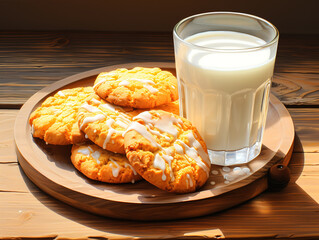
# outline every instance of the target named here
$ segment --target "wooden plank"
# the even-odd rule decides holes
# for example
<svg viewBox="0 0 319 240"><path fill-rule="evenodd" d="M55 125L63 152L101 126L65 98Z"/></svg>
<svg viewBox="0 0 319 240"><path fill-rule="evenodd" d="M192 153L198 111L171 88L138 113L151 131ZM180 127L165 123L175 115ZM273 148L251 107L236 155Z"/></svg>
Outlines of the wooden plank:
<svg viewBox="0 0 319 240"><path fill-rule="evenodd" d="M0 103L5 104L21 104L27 100L32 94L53 82L62 79L71 75L96 68L112 65L119 63L154 60L152 61L174 61L171 34L153 33L149 34L137 33L80 33L44 32L46 33L26 33L16 34L4 33L0 34L0 53L2 56L0 59L0 94L1 98Z"/></svg>
<svg viewBox="0 0 319 240"><path fill-rule="evenodd" d="M171 222L155 222L145 223L113 220L85 213L64 204L43 193L28 180L16 163L4 161L0 165L1 180L0 185L0 212L4 217L0 218L0 238L19 236L30 237L48 237L53 239L58 236L62 238L97 237L103 237L112 239L153 238L168 238L204 235L213 237L218 235L236 239L287 237L304 238L308 236L319 237L319 231L317 227L319 223L318 208L319 198L318 194L319 178L319 157L318 153L299 153L295 152L289 166L292 174L292 181L287 188L279 193L273 192L266 192L251 201L226 211L206 217L183 220ZM295 123L297 133L304 148L316 151L311 142L316 140L317 119L319 114L318 109L289 109ZM16 158L10 137L6 137L12 130L17 110L0 110L0 122L9 130L1 135L1 141L0 156L9 155L11 160ZM148 232L144 229L152 229L152 234ZM7 148L12 150L6 152Z"/></svg>
<svg viewBox="0 0 319 240"><path fill-rule="evenodd" d="M15 119L17 115L18 111L19 110L11 110L1 109L0 112L0 127L1 125L0 132L0 164L5 163L16 163L17 161L16 155L15 152L14 141L13 132Z"/></svg>
<svg viewBox="0 0 319 240"><path fill-rule="evenodd" d="M163 61L174 62L174 57L172 33L146 33L84 32L0 32L0 105L17 107L22 104L33 94L40 89L56 81L77 73L105 66L129 62L156 61ZM280 40L276 64L273 91L278 98L288 105L318 105L317 81L319 72L318 43L319 39L318 35L282 35Z"/></svg>
<svg viewBox="0 0 319 240"><path fill-rule="evenodd" d="M295 128L296 135L294 152L319 152L319 109L315 108L288 108L293 120Z"/></svg>
<svg viewBox="0 0 319 240"><path fill-rule="evenodd" d="M97 216L77 210L54 199L42 192L27 179L17 166L6 164L0 165L1 171L8 173L0 185L4 182L13 186L14 191L0 191L0 211L3 217L0 218L0 238L14 237L57 238L97 238L120 239L159 239L186 238L192 236L208 236L209 238L224 237L231 239L267 238L296 238L319 237L319 213L318 209L319 198L315 195L318 191L319 181L319 153L295 153L289 167L292 173L292 180L288 187L279 192L265 192L254 199L234 208L215 214L203 217L176 221L152 222L121 221ZM16 181L12 181L9 174L14 174Z"/></svg>
<svg viewBox="0 0 319 240"><path fill-rule="evenodd" d="M292 73L275 73L273 81L271 90L277 98L278 97L286 106L297 105L310 105L315 106L319 104L319 74Z"/></svg>
<svg viewBox="0 0 319 240"><path fill-rule="evenodd" d="M319 64L319 58L318 54L319 48L318 41L319 43L319 35L281 35L279 40L277 57L276 62L275 72L286 73L312 73L319 74L318 62Z"/></svg>

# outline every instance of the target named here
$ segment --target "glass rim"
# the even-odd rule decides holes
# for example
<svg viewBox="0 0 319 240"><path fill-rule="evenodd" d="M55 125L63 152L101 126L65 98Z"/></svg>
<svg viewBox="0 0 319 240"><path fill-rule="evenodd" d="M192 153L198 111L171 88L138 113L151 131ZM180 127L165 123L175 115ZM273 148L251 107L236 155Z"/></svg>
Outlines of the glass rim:
<svg viewBox="0 0 319 240"><path fill-rule="evenodd" d="M233 52L246 52L260 50L268 47L272 45L278 41L279 36L279 32L278 30L273 24L266 20L260 17L254 15L243 13L237 12L221 11L218 11L214 12L208 12L192 15L183 19L176 24L173 29L173 34L177 39L181 41L185 44L194 48L196 48L207 51L218 52L224 52L228 53ZM256 19L265 23L271 27L275 32L275 37L274 35L273 39L259 46L239 49L220 49L201 46L185 41L177 32L178 29L182 24L191 19L195 19L195 18L207 15L219 15L217 14L230 15L238 15L254 19Z"/></svg>

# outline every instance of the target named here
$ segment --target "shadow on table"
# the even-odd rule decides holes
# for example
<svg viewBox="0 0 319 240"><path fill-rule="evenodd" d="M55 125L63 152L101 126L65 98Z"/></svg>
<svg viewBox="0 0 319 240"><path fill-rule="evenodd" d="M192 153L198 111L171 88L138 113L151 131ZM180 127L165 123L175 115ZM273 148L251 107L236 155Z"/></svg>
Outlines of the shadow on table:
<svg viewBox="0 0 319 240"><path fill-rule="evenodd" d="M188 219L171 221L147 222L120 220L112 219L91 214L71 207L55 199L38 189L25 175L21 168L21 173L31 193L45 206L56 213L70 220L102 232L101 236L109 234L122 235L146 238L150 237L173 238L179 237L204 235L210 237L226 236L227 238L248 237L248 233L252 237L289 237L284 234L290 233L291 235L298 234L299 237L308 235L319 236L319 205L300 187L295 182L299 177L302 172L304 164L304 154L299 151L302 147L298 137L296 134L294 150L298 149L298 154L293 154L289 166L292 176L291 181L286 188L278 192L266 191L253 199L230 209L221 212L206 216Z"/></svg>

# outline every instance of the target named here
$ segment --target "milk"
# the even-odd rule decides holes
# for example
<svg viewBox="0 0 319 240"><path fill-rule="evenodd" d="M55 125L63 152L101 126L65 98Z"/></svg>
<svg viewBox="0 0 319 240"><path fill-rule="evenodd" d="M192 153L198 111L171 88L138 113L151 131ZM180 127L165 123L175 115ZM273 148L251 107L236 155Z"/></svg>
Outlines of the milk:
<svg viewBox="0 0 319 240"><path fill-rule="evenodd" d="M261 145L262 137L268 105L268 100L275 59L275 56L271 56L270 48L253 49L266 43L262 39L242 33L227 31L207 31L187 37L185 45L175 45L176 68L179 81L179 91L181 115L187 118L194 124L205 141L209 150L217 151L236 151L258 145L258 155ZM245 51L248 47L252 51ZM191 44L199 46L194 48Z"/></svg>

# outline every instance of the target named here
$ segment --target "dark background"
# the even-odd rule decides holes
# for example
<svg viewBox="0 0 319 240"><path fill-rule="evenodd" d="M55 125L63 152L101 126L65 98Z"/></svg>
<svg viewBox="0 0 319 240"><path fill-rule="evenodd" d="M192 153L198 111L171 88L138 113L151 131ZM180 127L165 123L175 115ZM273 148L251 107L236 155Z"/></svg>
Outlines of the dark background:
<svg viewBox="0 0 319 240"><path fill-rule="evenodd" d="M163 0L64 0L0 0L0 30L81 30L104 31L171 31L176 23L183 18L198 13L214 11L232 11L248 13L259 16L268 20L279 28L280 33L315 34L319 34L319 0L270 0L266 1L258 0Z"/></svg>

